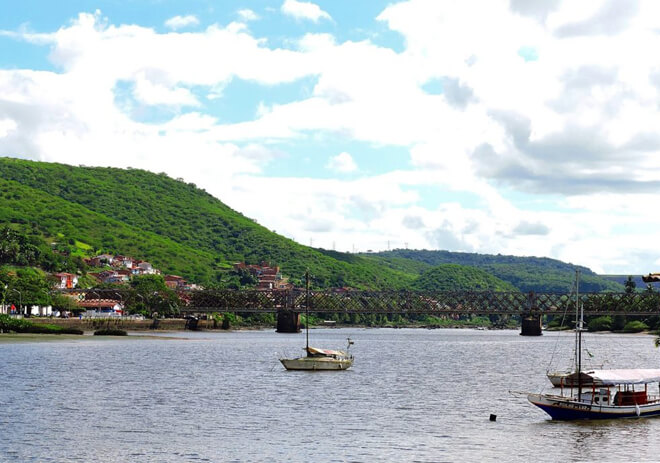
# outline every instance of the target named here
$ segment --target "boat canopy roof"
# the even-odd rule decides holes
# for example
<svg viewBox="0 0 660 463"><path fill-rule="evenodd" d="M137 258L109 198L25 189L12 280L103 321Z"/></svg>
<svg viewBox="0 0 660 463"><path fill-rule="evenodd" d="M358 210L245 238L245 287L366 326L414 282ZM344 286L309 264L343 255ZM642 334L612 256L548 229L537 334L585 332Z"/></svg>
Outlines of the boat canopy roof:
<svg viewBox="0 0 660 463"><path fill-rule="evenodd" d="M307 352L312 355L335 356L341 356L346 355L344 351L333 350L323 349L312 347L308 347Z"/></svg>
<svg viewBox="0 0 660 463"><path fill-rule="evenodd" d="M588 376L595 384L599 384L611 386L622 384L643 384L647 383L660 382L660 369L607 369L603 370L594 370L586 372L582 372L583 377Z"/></svg>

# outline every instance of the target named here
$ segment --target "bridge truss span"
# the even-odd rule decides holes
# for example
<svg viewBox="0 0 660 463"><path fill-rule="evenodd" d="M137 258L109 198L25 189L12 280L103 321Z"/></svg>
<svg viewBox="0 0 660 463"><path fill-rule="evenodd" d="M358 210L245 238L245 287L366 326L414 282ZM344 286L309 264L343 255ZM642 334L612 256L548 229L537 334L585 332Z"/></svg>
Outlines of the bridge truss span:
<svg viewBox="0 0 660 463"><path fill-rule="evenodd" d="M178 311L184 314L219 312L250 313L304 312L308 302L310 311L318 313L388 313L411 314L539 315L549 314L560 315L575 311L575 295L567 293L537 293L478 291L341 291L269 290L265 291L249 290L195 290L178 292ZM638 293L580 293L580 300L586 316L601 315L660 315L660 293L647 291ZM129 305L136 302L150 303L159 300L158 293L143 296L128 288L63 290L76 293L78 300L111 299Z"/></svg>
<svg viewBox="0 0 660 463"><path fill-rule="evenodd" d="M241 291L219 290L191 292L187 294L187 303L180 309L185 312L229 311L238 312L271 312L286 311L303 312L309 300L309 311L323 313L373 313L428 314L521 315L534 314L561 314L575 310L575 296L567 293L536 293L476 291L313 291L307 292L301 290ZM660 293L584 293L579 296L586 315L645 315L660 314Z"/></svg>

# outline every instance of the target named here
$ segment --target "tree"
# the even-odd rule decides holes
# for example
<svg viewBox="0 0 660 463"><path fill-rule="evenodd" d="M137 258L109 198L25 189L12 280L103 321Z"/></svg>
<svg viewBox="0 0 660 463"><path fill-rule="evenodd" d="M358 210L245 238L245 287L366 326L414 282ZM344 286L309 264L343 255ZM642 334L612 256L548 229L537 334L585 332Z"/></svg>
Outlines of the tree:
<svg viewBox="0 0 660 463"><path fill-rule="evenodd" d="M19 232L7 226L0 230L0 264L24 265L34 265L41 256L41 252L35 240L31 239L26 235Z"/></svg>
<svg viewBox="0 0 660 463"><path fill-rule="evenodd" d="M64 294L58 293L52 295L51 300L51 304L54 310L57 310L61 312L67 311L70 312L75 312L84 310L82 307L78 306L73 298Z"/></svg>
<svg viewBox="0 0 660 463"><path fill-rule="evenodd" d="M128 312L135 313L141 313L151 316L158 314L158 316L172 316L178 313L180 302L177 294L165 284L164 278L160 275L141 275L133 278L130 284L131 288L131 292L127 302Z"/></svg>

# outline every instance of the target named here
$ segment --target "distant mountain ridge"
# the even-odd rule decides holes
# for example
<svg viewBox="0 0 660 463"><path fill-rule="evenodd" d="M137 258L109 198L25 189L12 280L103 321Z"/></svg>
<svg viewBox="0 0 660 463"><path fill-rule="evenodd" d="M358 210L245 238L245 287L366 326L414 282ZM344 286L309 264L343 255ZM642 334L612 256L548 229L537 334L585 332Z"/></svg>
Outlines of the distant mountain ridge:
<svg viewBox="0 0 660 463"><path fill-rule="evenodd" d="M505 255L493 255L445 251L396 249L396 250L367 254L373 258L380 258L397 268L407 261L422 263L431 267L448 264L456 264L480 269L503 281L507 282L524 292L567 292L573 289L576 269L580 270L580 285L581 291L589 292L612 291L618 292L624 290L623 284L603 278L584 266L577 266L554 259L542 257L524 257Z"/></svg>
<svg viewBox="0 0 660 463"><path fill-rule="evenodd" d="M182 276L190 281L207 285L220 284L234 262L258 263L264 260L279 267L294 283L301 284L305 270L309 268L314 288L349 287L358 289L391 290L411 289L420 285L419 278L434 267L449 264L461 266L436 270L424 285L443 286L442 277L477 287L504 287L482 273L474 272L476 268L522 291L568 291L572 286L574 266L548 258L500 256L434 251L397 250L383 253L351 254L307 247L274 233L236 211L194 185L159 174L136 169L73 166L0 157L0 224L10 224L18 228L28 228L60 246L67 245L75 255L104 251L130 255L150 262L165 272ZM622 290L622 285L601 278L582 266L584 291Z"/></svg>
<svg viewBox="0 0 660 463"><path fill-rule="evenodd" d="M604 279L624 285L630 276L631 277L636 286L637 291L642 290L647 287L647 283L642 280L642 275L622 275L604 274L600 274L599 277Z"/></svg>

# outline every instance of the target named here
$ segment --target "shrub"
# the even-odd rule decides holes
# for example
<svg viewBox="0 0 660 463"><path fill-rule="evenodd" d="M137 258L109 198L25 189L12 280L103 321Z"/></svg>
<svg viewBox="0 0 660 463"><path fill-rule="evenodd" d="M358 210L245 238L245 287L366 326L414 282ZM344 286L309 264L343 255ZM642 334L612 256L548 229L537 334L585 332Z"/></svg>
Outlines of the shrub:
<svg viewBox="0 0 660 463"><path fill-rule="evenodd" d="M612 328L612 318L609 316L603 316L592 319L588 323L588 331L610 331Z"/></svg>
<svg viewBox="0 0 660 463"><path fill-rule="evenodd" d="M638 321L631 321L627 323L626 324L623 329L623 332L628 333L634 333L643 331L648 330L648 324L647 326L644 322Z"/></svg>
<svg viewBox="0 0 660 463"><path fill-rule="evenodd" d="M94 335L105 336L127 336L127 332L125 330L117 329L99 329L94 332Z"/></svg>
<svg viewBox="0 0 660 463"><path fill-rule="evenodd" d="M18 333L54 334L69 334L82 335L84 331L74 328L66 328L54 325L42 324L36 324L23 319L17 319L4 315L0 315L0 330L5 331L12 331Z"/></svg>
<svg viewBox="0 0 660 463"><path fill-rule="evenodd" d="M619 314L614 316L612 326L612 330L614 331L618 331L623 330L626 324L626 319L624 315Z"/></svg>

